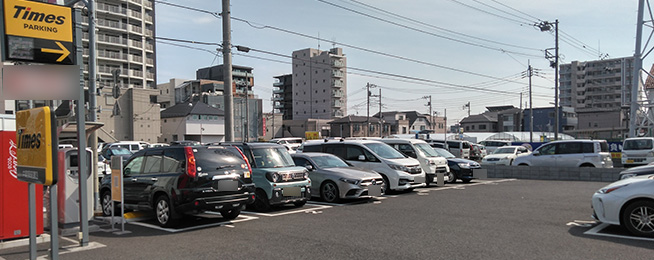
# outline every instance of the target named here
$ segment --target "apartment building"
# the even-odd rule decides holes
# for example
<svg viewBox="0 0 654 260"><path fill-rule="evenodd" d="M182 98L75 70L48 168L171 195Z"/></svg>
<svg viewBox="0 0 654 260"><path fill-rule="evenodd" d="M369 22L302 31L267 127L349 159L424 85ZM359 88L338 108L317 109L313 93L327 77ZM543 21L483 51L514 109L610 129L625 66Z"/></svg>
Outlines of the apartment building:
<svg viewBox="0 0 654 260"><path fill-rule="evenodd" d="M578 125L576 130L565 132L577 137L604 138L610 139L623 137L628 132L629 106L631 99L631 92L633 73L633 57L619 58L584 62L574 61L568 64L562 64L560 68L560 105L573 107L577 116Z"/></svg>
<svg viewBox="0 0 654 260"><path fill-rule="evenodd" d="M273 108L283 115L283 120L293 120L293 79L292 74L286 74L278 76L273 77L277 80L273 85Z"/></svg>
<svg viewBox="0 0 654 260"><path fill-rule="evenodd" d="M318 119L330 119L339 118L347 115L346 92L347 94L346 59L341 48L333 48L328 51L325 51L310 48L306 49L293 51L292 72L292 119L297 120L302 120L311 118ZM286 98L282 101L287 102ZM278 88L278 92L282 90Z"/></svg>
<svg viewBox="0 0 654 260"><path fill-rule="evenodd" d="M119 81L124 88L143 88L154 89L156 76L155 43L154 38L155 32L153 0L96 0L97 67L99 87L107 86L113 82L112 71L119 70ZM85 79L88 83L89 36L88 31L88 18L85 14L83 18L84 30L83 34Z"/></svg>

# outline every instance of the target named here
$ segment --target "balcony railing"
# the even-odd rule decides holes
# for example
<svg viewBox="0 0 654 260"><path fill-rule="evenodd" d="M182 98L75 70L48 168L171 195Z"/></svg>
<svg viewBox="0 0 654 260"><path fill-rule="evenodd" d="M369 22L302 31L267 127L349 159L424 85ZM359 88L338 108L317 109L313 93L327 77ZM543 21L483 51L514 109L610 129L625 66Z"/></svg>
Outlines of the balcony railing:
<svg viewBox="0 0 654 260"><path fill-rule="evenodd" d="M150 72L146 72L146 78L149 79L154 79L154 73Z"/></svg>
<svg viewBox="0 0 654 260"><path fill-rule="evenodd" d="M142 14L143 13L139 12L133 10L129 10L128 14L133 17L135 17L140 19L142 18Z"/></svg>
<svg viewBox="0 0 654 260"><path fill-rule="evenodd" d="M142 27L133 25L130 24L129 27L129 31L132 32L141 34L143 29Z"/></svg>
<svg viewBox="0 0 654 260"><path fill-rule="evenodd" d="M145 47L146 50L151 51L153 50L153 45L148 43L147 43Z"/></svg>
<svg viewBox="0 0 654 260"><path fill-rule="evenodd" d="M278 89L274 89L273 92L273 94L283 94L284 92L284 90Z"/></svg>
<svg viewBox="0 0 654 260"><path fill-rule="evenodd" d="M141 63L143 61L143 57L141 56L134 55L130 55L130 61L137 62Z"/></svg>
<svg viewBox="0 0 654 260"><path fill-rule="evenodd" d="M153 30L147 29L145 31L145 35L148 36L153 36Z"/></svg>
<svg viewBox="0 0 654 260"><path fill-rule="evenodd" d="M97 3L96 8L97 11L104 11L116 14L114 13L126 14L126 9L122 8L118 6L101 3Z"/></svg>
<svg viewBox="0 0 654 260"><path fill-rule="evenodd" d="M332 97L343 97L343 91L338 90L340 91L333 90L335 91L332 91Z"/></svg>
<svg viewBox="0 0 654 260"><path fill-rule="evenodd" d="M127 54L117 52L102 50L98 50L98 52L97 56L102 58L106 58L122 60L126 60L127 58Z"/></svg>
<svg viewBox="0 0 654 260"><path fill-rule="evenodd" d="M154 65L154 59L152 58L146 58L146 64L149 65Z"/></svg>
<svg viewBox="0 0 654 260"><path fill-rule="evenodd" d="M334 107L342 107L342 102L339 100L332 100L331 104L333 108Z"/></svg>
<svg viewBox="0 0 654 260"><path fill-rule="evenodd" d="M332 60L332 66L335 67L343 67L345 66L344 62L337 60Z"/></svg>
<svg viewBox="0 0 654 260"><path fill-rule="evenodd" d="M284 82L274 82L273 85L275 87L279 87L284 85Z"/></svg>
<svg viewBox="0 0 654 260"><path fill-rule="evenodd" d="M342 81L338 80L333 80L332 82L332 86L336 87L340 87L339 88L344 86L344 83Z"/></svg>
<svg viewBox="0 0 654 260"><path fill-rule="evenodd" d="M141 41L131 40L130 38L129 43L130 47L142 48L143 47L143 43Z"/></svg>
<svg viewBox="0 0 654 260"><path fill-rule="evenodd" d="M100 26L108 27L125 30L127 28L126 24L121 24L121 23L117 21L113 21L101 19L97 19L97 25ZM84 18L87 24L88 23L88 19L89 18L85 17Z"/></svg>
<svg viewBox="0 0 654 260"><path fill-rule="evenodd" d="M338 78L344 77L344 73L342 71L338 70L333 70L332 76L335 77L340 77Z"/></svg>

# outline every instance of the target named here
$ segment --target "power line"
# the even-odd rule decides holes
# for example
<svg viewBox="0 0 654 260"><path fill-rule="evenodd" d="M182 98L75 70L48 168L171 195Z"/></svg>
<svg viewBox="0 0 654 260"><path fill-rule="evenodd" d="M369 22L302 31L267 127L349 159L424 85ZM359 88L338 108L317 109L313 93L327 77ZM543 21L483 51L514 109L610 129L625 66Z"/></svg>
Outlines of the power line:
<svg viewBox="0 0 654 260"><path fill-rule="evenodd" d="M533 22L528 19L525 19L525 18L508 12L500 9L496 7L490 5L479 1L480 0L472 0L477 3L485 6L495 10L509 15L517 18L522 19L531 23Z"/></svg>
<svg viewBox="0 0 654 260"><path fill-rule="evenodd" d="M375 16L368 14L349 8L336 4L323 0L317 0L317 1L358 14L364 16L380 21L395 25L396 26L415 31L437 37L453 41L464 44L483 48L503 52L507 52L519 55L534 57L542 57L540 56L524 53L511 51L499 48L496 48L476 43L469 42L457 39L450 37L437 34L420 29L412 27L406 25L391 21Z"/></svg>
<svg viewBox="0 0 654 260"><path fill-rule="evenodd" d="M491 1L503 6L507 8L515 11L522 14L537 20L539 21L543 21L542 20L536 17L521 11L512 7L502 3L495 0L491 0Z"/></svg>
<svg viewBox="0 0 654 260"><path fill-rule="evenodd" d="M245 23L254 28L259 29L269 29L278 31L315 40L328 42L333 44L337 44L346 47L379 55L385 56L397 59L434 67L457 72L482 77L494 79L499 79L496 77L492 76L474 72L468 71L462 69L458 69L446 66L418 60L401 56L373 50L353 45L335 41L336 40L328 40L313 36L288 30L268 25L262 25L258 26L251 22L247 20L238 18L233 16L230 16L232 20L233 20ZM166 2L162 2L158 0L155 0L156 3L168 4ZM213 14L215 13L204 10L201 10L202 12L207 13ZM506 81L509 82L521 84L521 82L511 81ZM217 18L221 18L220 16L216 16ZM535 56L540 58L542 56ZM178 6L176 5L170 5L173 6Z"/></svg>
<svg viewBox="0 0 654 260"><path fill-rule="evenodd" d="M367 4L361 2L356 0L349 0L356 3L361 5L377 11L388 15L401 18L424 26L444 31L449 33L474 39L488 42L496 44L525 49L539 51L545 51L537 48L522 46L500 42L492 40L482 38L462 33L447 29L437 26L404 16L395 13Z"/></svg>
<svg viewBox="0 0 654 260"><path fill-rule="evenodd" d="M510 21L514 22L520 25L532 25L529 23L524 23L524 21L515 20L515 19L507 17L497 14L469 5L456 0L449 0L451 1L464 6L478 11L484 13L494 16Z"/></svg>

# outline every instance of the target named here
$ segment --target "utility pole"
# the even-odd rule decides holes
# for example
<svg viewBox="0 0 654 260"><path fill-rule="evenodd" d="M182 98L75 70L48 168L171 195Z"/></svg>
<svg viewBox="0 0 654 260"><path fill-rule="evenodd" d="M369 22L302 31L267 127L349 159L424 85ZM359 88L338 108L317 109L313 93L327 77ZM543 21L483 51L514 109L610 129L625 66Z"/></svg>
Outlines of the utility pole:
<svg viewBox="0 0 654 260"><path fill-rule="evenodd" d="M434 118L432 112L432 96L430 95L428 96L424 96L421 98L425 99L429 99L427 106L429 106L429 114L431 118L431 129L434 130Z"/></svg>
<svg viewBox="0 0 654 260"><path fill-rule="evenodd" d="M275 107L274 109L275 103L273 99L272 106L272 125L273 123L272 131L273 135L272 133L272 138L273 140L276 136L275 121Z"/></svg>
<svg viewBox="0 0 654 260"><path fill-rule="evenodd" d="M559 128L560 124L559 105L559 79L558 81L559 75L559 50L558 27L558 18L555 21L555 132L554 139L558 141Z"/></svg>
<svg viewBox="0 0 654 260"><path fill-rule="evenodd" d="M529 81L529 106L530 114L529 118L530 124L530 142L533 142L533 125L534 125L533 121L534 117L533 115L532 96L532 81L533 69L530 65L530 61L528 59L528 72L527 70Z"/></svg>
<svg viewBox="0 0 654 260"><path fill-rule="evenodd" d="M95 0L88 0L87 6L89 22L88 24L89 28L88 32L89 36L89 61L88 59L89 67L88 71L89 73L89 85L88 89L89 97L89 121L96 122L97 120L96 84L97 80L96 63L97 57L96 46L97 44L95 30L96 32L96 19ZM100 210L99 187L97 168L98 161L97 150L97 145L98 141L96 132L92 131L89 135L89 146L91 147L92 155L91 161L92 163L92 172L94 187L94 210Z"/></svg>
<svg viewBox="0 0 654 260"><path fill-rule="evenodd" d="M368 83L366 84L367 102L367 114L366 123L367 121L366 128L366 136L369 136L370 120L370 98L371 94L370 89L370 83Z"/></svg>
<svg viewBox="0 0 654 260"><path fill-rule="evenodd" d="M640 71L642 67L641 40L642 42L642 26L644 22L643 20L644 6L644 0L639 0L638 8L637 29L636 43L635 46L634 61L632 82L631 95L630 109L629 126L629 137L636 137L637 135L636 131L638 104L638 97L640 78Z"/></svg>
<svg viewBox="0 0 654 260"><path fill-rule="evenodd" d="M447 139L447 130L448 132L447 127L447 109L444 109L444 139L442 140L446 141Z"/></svg>
<svg viewBox="0 0 654 260"><path fill-rule="evenodd" d="M463 109L465 110L467 107L467 113L469 118L470 116L470 102L466 102L468 103L464 104Z"/></svg>
<svg viewBox="0 0 654 260"><path fill-rule="evenodd" d="M246 83L245 86L245 111L246 113L244 126L245 134L245 142L249 142L249 105L248 101L249 91L249 84Z"/></svg>
<svg viewBox="0 0 654 260"><path fill-rule="evenodd" d="M381 88L379 88L379 114L380 130L379 128L380 133L380 137L383 137L383 124L382 117L383 119L382 112L382 101Z"/></svg>
<svg viewBox="0 0 654 260"><path fill-rule="evenodd" d="M223 68L224 96L225 110L224 108L225 116L225 141L230 142L234 142L234 117L233 104L232 67L231 44L231 27L230 0L222 0L222 11L221 16L222 20L223 38L222 48L223 54Z"/></svg>
<svg viewBox="0 0 654 260"><path fill-rule="evenodd" d="M555 128L554 139L558 141L559 125L559 92L558 87L559 83L558 79L559 75L558 71L559 67L559 51L558 28L558 19L556 19L554 23L543 21L539 23L534 25L542 31L550 31L552 25L554 25L555 37L555 55L553 56L547 51L551 49L545 49L545 57L548 59L554 59L554 62L550 61L550 66L555 68L555 73L554 77L555 85Z"/></svg>

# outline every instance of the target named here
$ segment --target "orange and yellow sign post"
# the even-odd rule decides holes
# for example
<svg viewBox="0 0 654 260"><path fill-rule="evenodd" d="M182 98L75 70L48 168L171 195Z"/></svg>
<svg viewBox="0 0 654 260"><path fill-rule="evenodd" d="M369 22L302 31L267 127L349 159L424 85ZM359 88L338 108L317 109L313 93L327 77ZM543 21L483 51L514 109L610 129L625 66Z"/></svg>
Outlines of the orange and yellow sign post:
<svg viewBox="0 0 654 260"><path fill-rule="evenodd" d="M17 139L17 176L18 180L31 183L46 185L52 185L57 183L57 176L54 172L56 162L53 158L57 148L54 144L54 138L56 135L54 124L54 115L49 107L41 107L33 109L18 111L16 117Z"/></svg>

